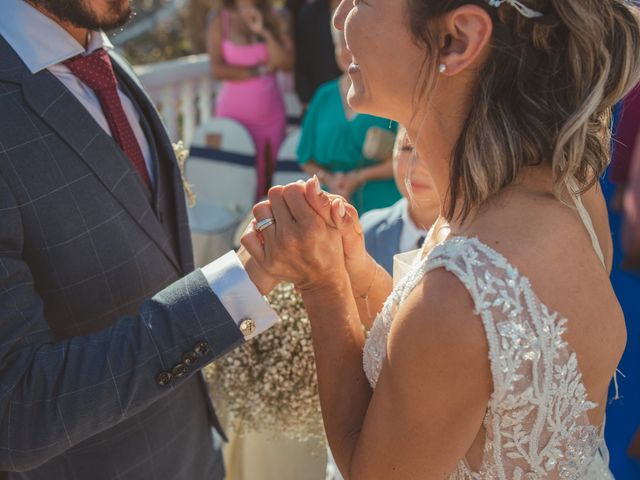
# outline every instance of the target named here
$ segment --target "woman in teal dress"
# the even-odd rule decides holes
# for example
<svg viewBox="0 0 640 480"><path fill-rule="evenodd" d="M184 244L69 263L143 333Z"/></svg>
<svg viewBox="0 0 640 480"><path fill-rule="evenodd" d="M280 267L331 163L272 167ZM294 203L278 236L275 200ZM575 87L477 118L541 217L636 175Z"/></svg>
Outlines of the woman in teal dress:
<svg viewBox="0 0 640 480"><path fill-rule="evenodd" d="M401 196L394 182L391 157L382 159L366 158L363 150L368 134L371 140L375 129L379 135L385 130L394 133L397 126L384 119L353 112L345 101L350 82L348 75L344 74L340 78L326 83L319 88L310 103L303 122L301 138L297 153L299 163L306 172L316 175L329 191L345 196L361 213L373 209L387 207L395 203ZM345 48L343 33L334 29L334 43L336 47L336 60L344 73L347 69L352 58Z"/></svg>

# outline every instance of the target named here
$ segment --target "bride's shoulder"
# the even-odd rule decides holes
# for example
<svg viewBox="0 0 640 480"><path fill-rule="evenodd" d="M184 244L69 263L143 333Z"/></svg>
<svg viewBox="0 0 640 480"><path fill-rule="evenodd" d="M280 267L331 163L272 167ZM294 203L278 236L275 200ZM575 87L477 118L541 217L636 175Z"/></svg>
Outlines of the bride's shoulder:
<svg viewBox="0 0 640 480"><path fill-rule="evenodd" d="M489 394L491 390L491 369L488 357L489 348L482 321L475 311L474 301L466 288L454 274L445 269L438 269L429 273L401 304L397 312L392 325L388 343L389 361L393 362L400 357L410 361L417 361L420 365L429 364L428 370L435 369L459 380L463 377L474 378L473 383L478 392Z"/></svg>
<svg viewBox="0 0 640 480"><path fill-rule="evenodd" d="M498 253L534 283L548 284L550 280L558 281L565 276L571 277L577 275L576 266L587 265L597 274L602 268L593 246L588 230L582 222L577 211L552 197L538 197L531 199L527 198L502 208L498 207L489 209L472 224L466 235L477 238L479 242Z"/></svg>

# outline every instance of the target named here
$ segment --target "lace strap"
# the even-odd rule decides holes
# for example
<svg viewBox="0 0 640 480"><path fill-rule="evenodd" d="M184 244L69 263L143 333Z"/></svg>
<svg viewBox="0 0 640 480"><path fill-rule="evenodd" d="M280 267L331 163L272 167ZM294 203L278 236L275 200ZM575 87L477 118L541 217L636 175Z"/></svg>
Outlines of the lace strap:
<svg viewBox="0 0 640 480"><path fill-rule="evenodd" d="M508 392L518 366L508 359L514 353L506 351L508 343L503 341L505 335L517 338L521 333L508 319L519 319L526 308L535 308L535 302L527 306L522 294L526 278L520 276L519 272L501 255L475 238L454 237L434 248L427 258L424 265L425 273L440 268L444 268L455 275L465 287L474 302L474 313L479 316L483 324L488 344L494 389L491 401L499 401Z"/></svg>

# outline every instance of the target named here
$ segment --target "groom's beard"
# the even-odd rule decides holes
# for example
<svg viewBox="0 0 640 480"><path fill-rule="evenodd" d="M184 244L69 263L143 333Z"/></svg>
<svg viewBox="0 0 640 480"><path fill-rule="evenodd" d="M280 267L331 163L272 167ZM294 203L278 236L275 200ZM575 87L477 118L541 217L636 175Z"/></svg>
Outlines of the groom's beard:
<svg viewBox="0 0 640 480"><path fill-rule="evenodd" d="M106 13L98 13L95 8L91 9L91 2L96 0L25 0L35 6L45 10L59 20L70 23L76 27L91 30L110 30L118 28L126 24L133 14L133 10L129 0L98 0L106 6Z"/></svg>

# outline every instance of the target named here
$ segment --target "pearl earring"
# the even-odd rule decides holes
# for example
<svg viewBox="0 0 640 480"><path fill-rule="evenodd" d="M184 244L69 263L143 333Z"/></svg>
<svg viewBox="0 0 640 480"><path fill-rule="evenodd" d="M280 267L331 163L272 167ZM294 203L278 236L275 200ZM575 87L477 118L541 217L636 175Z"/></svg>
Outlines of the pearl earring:
<svg viewBox="0 0 640 480"><path fill-rule="evenodd" d="M446 64L442 63L439 66L439 73L441 73L441 74L446 72L447 68Z"/></svg>

